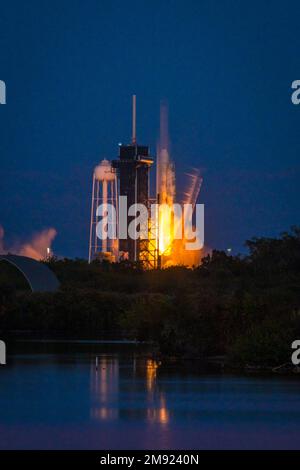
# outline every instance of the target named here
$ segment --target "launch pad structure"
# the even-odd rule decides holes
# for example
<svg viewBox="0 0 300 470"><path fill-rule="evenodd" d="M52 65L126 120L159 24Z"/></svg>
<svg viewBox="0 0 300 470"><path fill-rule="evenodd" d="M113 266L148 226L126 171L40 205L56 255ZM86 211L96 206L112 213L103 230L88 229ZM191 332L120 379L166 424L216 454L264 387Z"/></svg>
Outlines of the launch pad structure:
<svg viewBox="0 0 300 470"><path fill-rule="evenodd" d="M111 161L104 160L94 169L93 178L90 225L89 262L95 259L112 261L110 262L125 260L138 264L145 269L154 269L179 264L185 264L191 257L191 253L185 252L184 237L174 240L175 226L179 228L182 221L182 215L175 217L173 210L176 199L175 167L170 157L168 130L167 105L161 105L160 126L160 140L156 160L156 181L155 198L150 198L150 171L155 159L150 155L149 146L137 144L136 131L136 98L134 94L132 104L132 135L131 142L127 145L119 144L119 156ZM194 210L201 186L202 180L199 170L193 169L191 173L186 175L189 179L189 186L180 205L188 204ZM114 224L115 236L110 238L105 237L105 230L100 218L106 213L104 208L109 203L115 207L116 219L107 223ZM128 232L133 223L139 234L138 238L129 236ZM147 209L147 217L139 217L139 211L138 204ZM127 231L125 237L121 232L120 215L125 222ZM128 215L128 209L135 205L134 215ZM141 222L138 230L136 218ZM126 207L123 207L123 199L126 199ZM98 214L98 208L102 206L102 212Z"/></svg>
<svg viewBox="0 0 300 470"><path fill-rule="evenodd" d="M107 259L113 261L124 260L139 263L146 269L154 269L159 266L159 261L156 224L150 217L151 203L155 203L155 199L150 199L149 195L150 189L150 169L155 160L150 155L148 146L137 144L136 133L136 97L134 94L132 109L132 139L129 145L119 145L119 157L109 162L105 160L94 169L93 180L90 229L89 256L89 263L94 259ZM102 203L110 203L114 205L118 215L119 209L119 196L127 196L127 207L137 204L143 204L148 210L147 227L140 227L140 234L148 234L144 238L132 239L128 235L126 239L117 238L108 245L108 240L98 239L96 232L96 228L99 218L97 214L97 207ZM134 217L127 214L127 228ZM103 166L103 172L98 170Z"/></svg>

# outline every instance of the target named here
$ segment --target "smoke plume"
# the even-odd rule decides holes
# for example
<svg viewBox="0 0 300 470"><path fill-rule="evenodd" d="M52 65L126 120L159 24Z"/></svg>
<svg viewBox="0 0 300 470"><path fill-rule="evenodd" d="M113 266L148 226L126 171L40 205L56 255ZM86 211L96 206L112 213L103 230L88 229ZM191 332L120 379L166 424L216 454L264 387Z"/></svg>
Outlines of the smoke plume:
<svg viewBox="0 0 300 470"><path fill-rule="evenodd" d="M50 248L53 241L56 236L57 232L54 228L49 228L36 233L32 237L28 242L18 242L11 246L6 246L4 242L4 230L2 226L0 226L0 254L4 254L8 253L25 256L38 260L45 259L48 255L47 249Z"/></svg>

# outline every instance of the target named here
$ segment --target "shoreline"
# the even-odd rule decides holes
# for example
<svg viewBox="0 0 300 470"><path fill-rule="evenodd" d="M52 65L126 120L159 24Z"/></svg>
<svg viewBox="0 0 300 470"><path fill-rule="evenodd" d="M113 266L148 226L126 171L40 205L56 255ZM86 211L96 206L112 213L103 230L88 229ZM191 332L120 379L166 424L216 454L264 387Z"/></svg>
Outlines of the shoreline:
<svg viewBox="0 0 300 470"><path fill-rule="evenodd" d="M159 366L165 369L171 369L175 367L181 367L189 369L196 366L199 373L240 374L247 376L267 376L300 377L300 368L289 363L273 366L248 364L244 366L230 364L224 355L201 357L189 357L169 356L158 353L153 343L134 340L122 339L99 339L50 337L52 338L21 337L19 331L16 338L11 335L7 336L7 342L10 348L13 344L17 345L17 350L22 344L31 345L54 345L58 346L67 345L68 348L73 346L104 346L131 347L138 348L137 352L141 358L150 359L157 362ZM94 351L96 355L106 351ZM45 351L39 350L35 353L40 354ZM7 355L13 357L14 353Z"/></svg>

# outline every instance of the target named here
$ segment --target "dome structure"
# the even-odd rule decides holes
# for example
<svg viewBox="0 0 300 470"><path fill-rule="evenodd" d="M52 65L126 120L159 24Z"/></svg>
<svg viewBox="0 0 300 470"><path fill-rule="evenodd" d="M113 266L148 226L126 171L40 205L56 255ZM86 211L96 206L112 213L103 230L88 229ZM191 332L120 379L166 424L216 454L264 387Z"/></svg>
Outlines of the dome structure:
<svg viewBox="0 0 300 470"><path fill-rule="evenodd" d="M53 292L59 289L59 282L55 275L47 265L41 262L28 257L8 254L9 255L0 255L0 261L8 262L17 268L23 275L26 279L33 293L34 292Z"/></svg>

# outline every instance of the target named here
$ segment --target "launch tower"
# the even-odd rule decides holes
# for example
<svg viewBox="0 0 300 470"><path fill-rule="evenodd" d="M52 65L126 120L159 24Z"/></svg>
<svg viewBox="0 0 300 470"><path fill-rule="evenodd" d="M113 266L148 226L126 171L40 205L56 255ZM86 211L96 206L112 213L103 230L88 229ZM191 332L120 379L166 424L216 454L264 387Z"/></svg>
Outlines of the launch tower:
<svg viewBox="0 0 300 470"><path fill-rule="evenodd" d="M119 158L112 161L112 167L117 171L119 186L119 196L126 196L128 209L132 204L144 204L150 212L149 183L150 179L149 170L154 161L149 152L149 147L137 144L136 135L136 97L134 94L133 98L132 121L132 140L129 145L119 145ZM156 267L156 236L152 231L151 223L149 216L148 227L143 227L141 231L145 233L145 229L148 233L148 239L144 238L140 238L136 240L129 238L119 240L119 253L125 258L133 262L141 262L146 267ZM134 218L127 215L127 227Z"/></svg>

